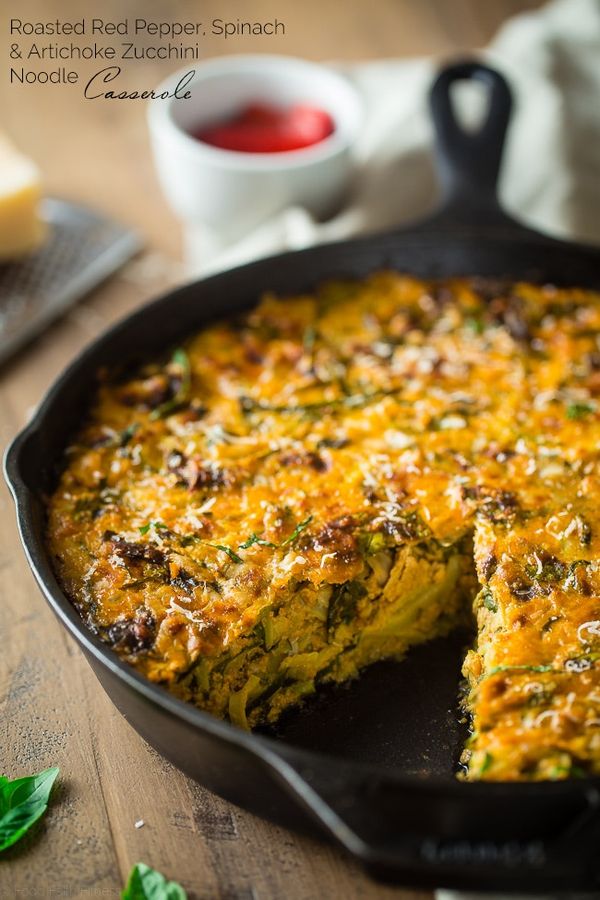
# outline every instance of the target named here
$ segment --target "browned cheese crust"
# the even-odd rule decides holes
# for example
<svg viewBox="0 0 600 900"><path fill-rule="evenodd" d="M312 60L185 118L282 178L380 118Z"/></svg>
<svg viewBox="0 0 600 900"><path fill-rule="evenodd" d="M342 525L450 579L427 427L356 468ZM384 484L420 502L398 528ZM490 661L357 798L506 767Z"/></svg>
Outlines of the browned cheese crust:
<svg viewBox="0 0 600 900"><path fill-rule="evenodd" d="M600 771L600 614L598 453L600 434L600 295L582 290L459 279L429 283L396 273L379 273L362 282L325 284L313 296L267 298L240 319L209 326L164 357L126 374L104 373L87 421L66 453L65 468L48 508L48 540L60 581L87 624L141 673L185 699L245 727L275 719L322 682L346 680L371 661L403 655L410 645L447 633L475 609L478 639L464 661L473 731L464 759L470 778L553 779Z"/></svg>

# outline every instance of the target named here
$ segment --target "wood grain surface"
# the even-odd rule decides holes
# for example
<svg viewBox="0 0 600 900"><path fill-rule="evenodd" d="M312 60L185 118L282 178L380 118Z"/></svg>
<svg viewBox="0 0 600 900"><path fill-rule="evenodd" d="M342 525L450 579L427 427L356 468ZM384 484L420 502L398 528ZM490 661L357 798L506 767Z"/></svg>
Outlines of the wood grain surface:
<svg viewBox="0 0 600 900"><path fill-rule="evenodd" d="M0 857L0 898L117 896L133 863L142 860L182 883L195 900L277 900L422 898L431 896L376 885L337 850L285 831L233 807L193 783L153 752L116 712L72 642L44 604L28 570L16 533L12 504L4 484L0 488L0 771L13 778L59 764L62 773L48 815L23 842ZM3 447L24 423L48 384L81 347L110 323L182 277L179 231L158 190L150 159L142 103L83 102L78 86L9 86L6 72L8 20L12 15L27 20L77 19L85 15L117 20L138 15L157 20L278 19L286 23L286 36L275 38L204 39L205 53L273 52L299 55L314 59L358 59L425 54L448 55L485 44L506 16L539 5L533 0L432 0L426 3L409 0L277 0L130 0L85 0L3 0L0 10L3 73L0 79L1 126L43 167L48 193L87 203L140 230L146 243L145 252L109 283L89 297L0 372L0 442ZM174 64L138 63L127 69L127 86L139 89L155 85ZM92 73L98 66L82 64L81 71Z"/></svg>

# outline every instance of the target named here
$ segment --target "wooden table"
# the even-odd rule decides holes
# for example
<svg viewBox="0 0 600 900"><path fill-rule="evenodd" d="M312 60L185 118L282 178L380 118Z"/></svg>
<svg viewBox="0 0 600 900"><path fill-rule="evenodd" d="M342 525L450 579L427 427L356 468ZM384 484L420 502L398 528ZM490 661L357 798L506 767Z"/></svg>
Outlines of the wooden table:
<svg viewBox="0 0 600 900"><path fill-rule="evenodd" d="M100 688L81 655L41 599L26 565L15 529L12 503L3 484L0 489L0 770L14 778L55 764L61 767L60 782L45 821L0 863L0 898L116 896L132 865L141 859L181 882L193 898L232 900L312 900L316 898L414 898L430 896L375 885L337 850L282 830L225 803L183 776L150 749L119 715ZM179 229L158 190L150 159L142 103L83 102L78 86L8 86L5 74L0 81L2 124L25 151L38 160L45 174L49 193L85 202L139 229L147 242L143 256L87 299L0 373L0 441L4 446L24 422L46 387L74 354L107 325L181 277ZM275 52L321 59L357 59L430 53L447 55L485 44L504 17L537 4L534 0L454 0L417 3L406 0L371 0L370 4L340 0L265 0L194 3L190 0L131 0L126 14L158 20L274 19L285 22L285 37L203 38L206 55L230 52ZM96 4L64 0L27 0L10 4L10 14L28 20L77 19L84 15L121 20L125 3L109 0ZM127 68L127 84L138 89L156 84L174 65L145 62ZM7 33L9 9L0 16L2 35ZM83 65L82 73L94 71L98 64Z"/></svg>

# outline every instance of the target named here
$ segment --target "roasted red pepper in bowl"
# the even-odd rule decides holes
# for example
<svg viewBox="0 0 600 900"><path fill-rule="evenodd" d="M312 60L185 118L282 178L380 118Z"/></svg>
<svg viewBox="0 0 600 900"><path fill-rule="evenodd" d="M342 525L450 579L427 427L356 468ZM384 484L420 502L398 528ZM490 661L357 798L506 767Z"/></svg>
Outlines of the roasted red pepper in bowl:
<svg viewBox="0 0 600 900"><path fill-rule="evenodd" d="M313 105L297 103L285 108L262 102L255 102L244 107L233 117L224 122L201 128L193 132L193 136L205 143L218 148L233 151L251 153L270 153L285 152L304 148L319 143L334 132L334 122L328 112Z"/></svg>

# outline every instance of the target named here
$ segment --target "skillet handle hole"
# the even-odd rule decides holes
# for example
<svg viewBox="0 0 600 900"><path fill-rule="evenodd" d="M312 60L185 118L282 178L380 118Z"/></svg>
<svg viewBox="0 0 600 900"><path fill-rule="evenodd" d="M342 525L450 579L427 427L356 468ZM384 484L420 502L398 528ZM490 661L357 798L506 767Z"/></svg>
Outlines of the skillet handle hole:
<svg viewBox="0 0 600 900"><path fill-rule="evenodd" d="M441 183L444 209L457 213L464 212L473 224L477 224L478 215L483 220L498 215L497 186L505 138L512 105L511 92L505 79L500 73L479 62L465 61L445 68L440 72L431 89L430 103L435 133L435 152L438 172ZM455 100L459 88L465 102L459 107Z"/></svg>

